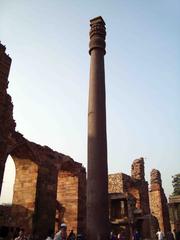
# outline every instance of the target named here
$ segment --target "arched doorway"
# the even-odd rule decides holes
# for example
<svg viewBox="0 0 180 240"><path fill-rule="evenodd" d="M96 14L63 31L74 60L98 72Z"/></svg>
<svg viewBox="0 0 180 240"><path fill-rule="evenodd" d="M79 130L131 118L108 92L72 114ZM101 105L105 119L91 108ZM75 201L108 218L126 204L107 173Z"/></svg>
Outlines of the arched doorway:
<svg viewBox="0 0 180 240"><path fill-rule="evenodd" d="M14 161L10 155L9 155L6 161L4 173L2 187L0 198L0 204L12 204L13 195L13 191L15 180L15 171L16 173Z"/></svg>
<svg viewBox="0 0 180 240"><path fill-rule="evenodd" d="M11 211L12 207L13 195L15 180L15 176L16 172L15 165L14 161L10 155L9 155L6 160L3 177L1 192L0 199L0 237L6 238L7 237L12 237L15 230L12 226L12 222Z"/></svg>

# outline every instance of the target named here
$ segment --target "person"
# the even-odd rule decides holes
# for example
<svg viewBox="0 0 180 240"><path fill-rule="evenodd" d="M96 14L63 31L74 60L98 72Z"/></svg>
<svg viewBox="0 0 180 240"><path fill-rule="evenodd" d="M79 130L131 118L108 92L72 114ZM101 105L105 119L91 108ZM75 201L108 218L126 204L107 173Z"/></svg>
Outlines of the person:
<svg viewBox="0 0 180 240"><path fill-rule="evenodd" d="M133 236L133 240L140 240L141 239L140 234L137 229L136 231L135 229Z"/></svg>
<svg viewBox="0 0 180 240"><path fill-rule="evenodd" d="M67 225L64 223L63 222L60 226L60 230L55 234L54 240L66 240L67 238Z"/></svg>
<svg viewBox="0 0 180 240"><path fill-rule="evenodd" d="M82 235L81 234L77 234L77 240L82 240Z"/></svg>
<svg viewBox="0 0 180 240"><path fill-rule="evenodd" d="M78 233L77 236L76 240L85 240L86 239L84 234Z"/></svg>
<svg viewBox="0 0 180 240"><path fill-rule="evenodd" d="M122 232L118 233L117 238L119 240L125 240L125 236L124 231L120 231Z"/></svg>
<svg viewBox="0 0 180 240"><path fill-rule="evenodd" d="M116 240L116 235L112 232L110 232L110 240Z"/></svg>
<svg viewBox="0 0 180 240"><path fill-rule="evenodd" d="M173 233L170 231L168 232L167 233L167 239L170 240L175 240L174 237Z"/></svg>
<svg viewBox="0 0 180 240"><path fill-rule="evenodd" d="M48 232L48 236L47 236L46 240L53 240L53 236L54 234L53 230L49 230Z"/></svg>
<svg viewBox="0 0 180 240"><path fill-rule="evenodd" d="M159 229L157 233L156 232L156 237L157 235L158 240L163 240L164 236L163 232Z"/></svg>
<svg viewBox="0 0 180 240"><path fill-rule="evenodd" d="M20 229L18 237L15 238L15 240L27 240L26 235L25 237L24 229Z"/></svg>
<svg viewBox="0 0 180 240"><path fill-rule="evenodd" d="M76 239L75 232L74 234L73 230L71 230L69 235L68 236L67 240L75 240Z"/></svg>
<svg viewBox="0 0 180 240"><path fill-rule="evenodd" d="M175 240L176 240L176 229L173 229L173 235Z"/></svg>

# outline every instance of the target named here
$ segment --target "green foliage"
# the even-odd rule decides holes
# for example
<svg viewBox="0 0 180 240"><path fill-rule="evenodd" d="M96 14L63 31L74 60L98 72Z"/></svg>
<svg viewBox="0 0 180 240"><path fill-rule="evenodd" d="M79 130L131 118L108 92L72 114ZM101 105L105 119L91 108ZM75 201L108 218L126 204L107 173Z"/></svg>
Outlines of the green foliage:
<svg viewBox="0 0 180 240"><path fill-rule="evenodd" d="M173 194L174 196L179 195L180 195L180 173L178 174L177 174L171 177L173 178L172 183L174 189Z"/></svg>

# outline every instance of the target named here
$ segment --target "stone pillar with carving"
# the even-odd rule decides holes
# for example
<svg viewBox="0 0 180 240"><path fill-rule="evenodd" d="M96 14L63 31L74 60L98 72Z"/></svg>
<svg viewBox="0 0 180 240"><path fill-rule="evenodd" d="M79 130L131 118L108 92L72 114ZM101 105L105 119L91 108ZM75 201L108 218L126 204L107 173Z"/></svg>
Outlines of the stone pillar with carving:
<svg viewBox="0 0 180 240"><path fill-rule="evenodd" d="M109 224L108 201L108 179L107 156L106 122L105 86L104 60L105 50L105 35L106 37L105 23L101 17L98 17L90 20L91 31L90 29L90 45L89 54L91 55L90 72L89 95L88 118L88 167L87 190L87 236L88 240L101 240L108 239L109 235Z"/></svg>
<svg viewBox="0 0 180 240"><path fill-rule="evenodd" d="M58 172L54 165L50 164L46 161L44 161L44 164L39 165L38 168L38 172L36 190L35 211L33 221L33 226L34 234L38 236L40 240L41 239L45 239L48 233L49 229L54 229L55 227L56 204L57 188L57 182Z"/></svg>
<svg viewBox="0 0 180 240"><path fill-rule="evenodd" d="M170 223L169 216L167 199L164 192L162 185L161 175L159 171L157 169L153 169L151 172L151 185L149 194L150 198L150 207L152 215L157 218L159 225L160 229L167 235L167 234L170 230Z"/></svg>

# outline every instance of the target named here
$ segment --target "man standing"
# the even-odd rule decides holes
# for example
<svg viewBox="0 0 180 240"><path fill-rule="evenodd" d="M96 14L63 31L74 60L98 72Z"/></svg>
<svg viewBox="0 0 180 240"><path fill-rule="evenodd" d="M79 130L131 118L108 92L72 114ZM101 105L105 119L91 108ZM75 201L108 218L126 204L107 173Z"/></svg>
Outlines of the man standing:
<svg viewBox="0 0 180 240"><path fill-rule="evenodd" d="M68 240L75 240L76 239L75 232L74 234L73 230L71 230L69 235L67 239Z"/></svg>
<svg viewBox="0 0 180 240"><path fill-rule="evenodd" d="M26 238L24 233L24 229L20 229L19 234L20 235L16 238L14 239L17 240L27 240L27 238Z"/></svg>
<svg viewBox="0 0 180 240"><path fill-rule="evenodd" d="M60 227L60 229L55 235L54 240L66 240L67 238L67 225L64 223L62 223Z"/></svg>
<svg viewBox="0 0 180 240"><path fill-rule="evenodd" d="M157 233L156 232L156 237L157 235L158 240L163 240L164 236L163 232L159 229Z"/></svg>

